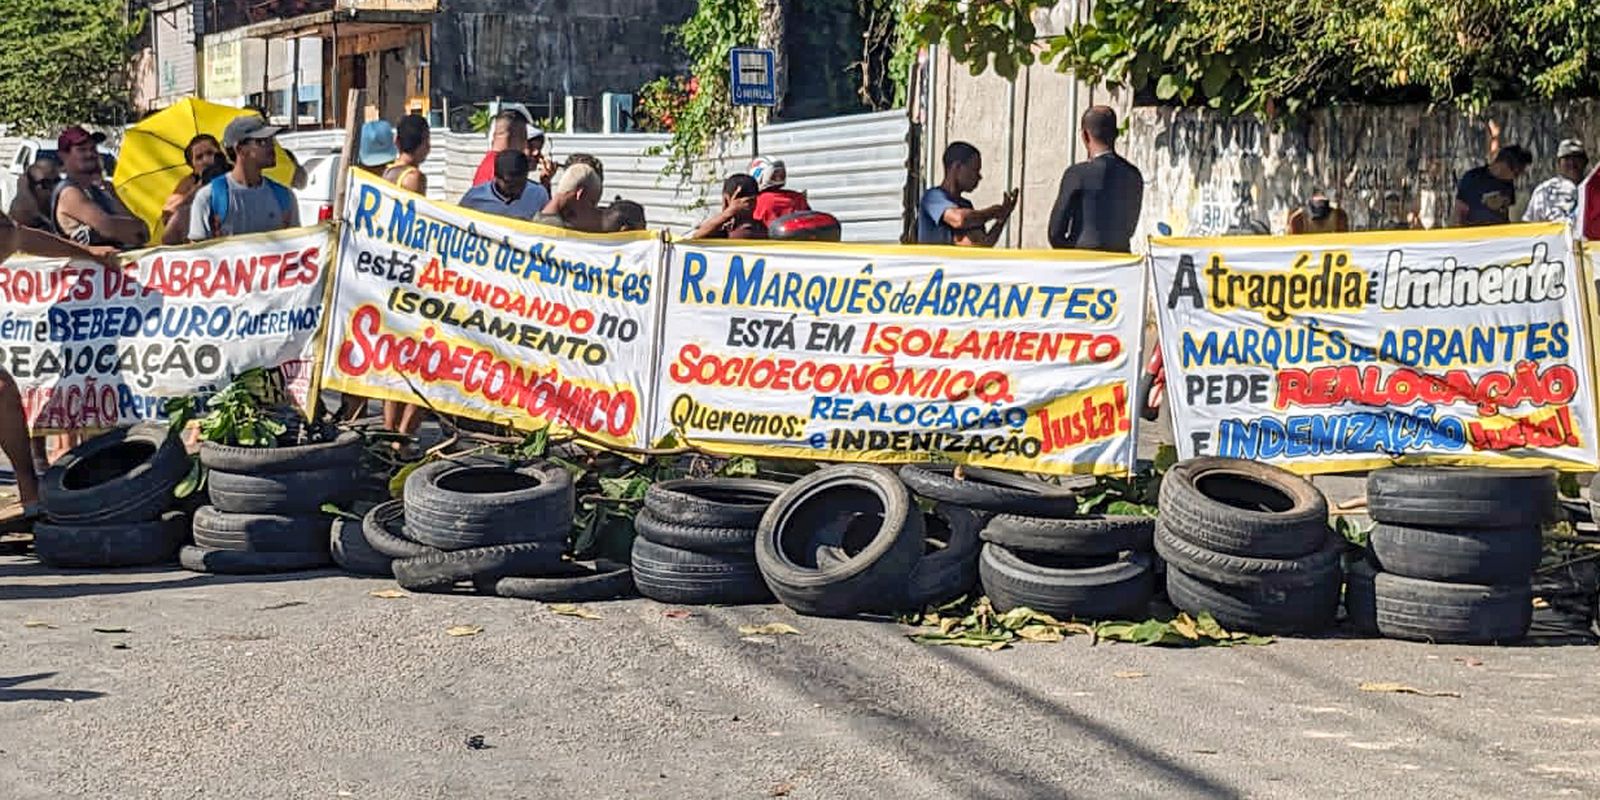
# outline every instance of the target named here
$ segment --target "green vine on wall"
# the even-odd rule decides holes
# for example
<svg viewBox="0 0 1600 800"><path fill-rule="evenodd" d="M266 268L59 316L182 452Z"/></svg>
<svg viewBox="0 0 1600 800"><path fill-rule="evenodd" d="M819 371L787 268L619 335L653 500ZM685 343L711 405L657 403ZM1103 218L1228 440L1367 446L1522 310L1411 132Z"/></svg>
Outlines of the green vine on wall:
<svg viewBox="0 0 1600 800"><path fill-rule="evenodd" d="M668 158L665 171L692 180L713 145L737 131L742 115L731 104L729 77L730 51L735 47L754 46L759 36L760 6L758 0L701 0L693 17L667 31L689 56L689 78L659 78L641 89L638 100L640 129L670 131L672 142L654 154L665 153Z"/></svg>

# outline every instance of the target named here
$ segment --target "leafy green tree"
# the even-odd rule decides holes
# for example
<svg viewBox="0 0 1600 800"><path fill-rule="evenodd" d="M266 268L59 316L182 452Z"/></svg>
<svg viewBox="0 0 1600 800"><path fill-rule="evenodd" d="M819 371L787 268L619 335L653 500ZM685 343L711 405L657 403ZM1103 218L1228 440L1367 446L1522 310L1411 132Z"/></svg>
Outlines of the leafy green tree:
<svg viewBox="0 0 1600 800"><path fill-rule="evenodd" d="M0 120L24 132L45 133L66 122L120 123L126 120L129 106L129 45L143 24L143 10L129 17L129 5L122 0L0 0Z"/></svg>
<svg viewBox="0 0 1600 800"><path fill-rule="evenodd" d="M1055 6L1054 0L973 0L964 3L914 0L911 18L924 41L946 43L954 57L978 73L989 67L1005 77L1037 59L1089 81L1103 81L1164 103L1208 106L1231 112L1291 113L1344 100L1453 102L1473 109L1499 98L1555 98L1600 94L1600 6L1586 0L1097 0L1090 14L1060 35L1038 41L1031 15Z"/></svg>

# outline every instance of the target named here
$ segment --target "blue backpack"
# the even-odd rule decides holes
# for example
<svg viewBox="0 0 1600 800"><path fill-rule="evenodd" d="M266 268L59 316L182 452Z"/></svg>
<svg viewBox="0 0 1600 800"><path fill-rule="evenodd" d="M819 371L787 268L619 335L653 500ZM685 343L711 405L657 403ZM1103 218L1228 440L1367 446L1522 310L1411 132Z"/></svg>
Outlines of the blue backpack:
<svg viewBox="0 0 1600 800"><path fill-rule="evenodd" d="M230 195L227 183L229 175L223 174L213 179L210 184L210 200L211 230L213 236L221 236L220 228L229 213ZM270 187L279 205L283 218L287 220L295 206L296 201L292 193L287 187L268 178L263 177L263 181Z"/></svg>

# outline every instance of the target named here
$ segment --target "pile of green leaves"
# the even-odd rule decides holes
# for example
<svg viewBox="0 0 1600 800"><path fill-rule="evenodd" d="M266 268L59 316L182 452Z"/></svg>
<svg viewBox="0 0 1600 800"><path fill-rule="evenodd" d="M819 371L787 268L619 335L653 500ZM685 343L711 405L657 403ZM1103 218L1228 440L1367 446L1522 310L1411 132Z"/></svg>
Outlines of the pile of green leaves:
<svg viewBox="0 0 1600 800"><path fill-rule="evenodd" d="M200 440L231 446L264 448L278 446L278 439L287 429L284 423L273 417L267 403L275 394L263 369L252 369L240 374L227 386L206 398L193 395L169 399L164 405L170 437L182 437L190 423L198 418ZM175 496L181 499L190 496L205 485L205 470L195 455L189 475L174 489Z"/></svg>
<svg viewBox="0 0 1600 800"><path fill-rule="evenodd" d="M1210 614L1202 613L1194 617L1181 612L1170 620L1082 622L1060 620L1050 615L1024 607L1014 608L1003 613L996 612L986 597L972 598L964 597L943 606L900 620L906 624L918 626L918 630L905 634L914 641L927 645L972 647L998 651L1023 642L1059 642L1072 635L1087 635L1093 645L1104 639L1149 646L1222 646L1271 644L1273 638L1226 631Z"/></svg>
<svg viewBox="0 0 1600 800"><path fill-rule="evenodd" d="M911 18L924 42L944 42L954 58L977 74L989 68L1009 78L1022 66L1041 60L1088 82L1101 82L1175 105L1202 105L1232 113L1293 114L1342 101L1384 102L1409 101L1453 102L1474 110L1497 98L1554 98L1600 95L1600 6L1575 0L1482 0L1473 3L1419 0L1098 0L1089 15L1058 35L1040 41L1031 15L1053 8L1055 0L991 0L968 3L915 0Z"/></svg>

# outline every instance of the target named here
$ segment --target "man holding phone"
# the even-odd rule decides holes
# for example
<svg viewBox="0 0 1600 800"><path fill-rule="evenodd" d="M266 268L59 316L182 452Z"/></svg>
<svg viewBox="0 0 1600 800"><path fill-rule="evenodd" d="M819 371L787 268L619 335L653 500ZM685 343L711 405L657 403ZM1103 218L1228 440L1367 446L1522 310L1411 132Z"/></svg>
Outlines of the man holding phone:
<svg viewBox="0 0 1600 800"><path fill-rule="evenodd" d="M705 220L689 237L695 239L720 238L735 239L768 239L768 228L754 217L755 206L759 188L757 181L751 175L740 173L729 176L723 184L722 195L724 205L721 211Z"/></svg>

